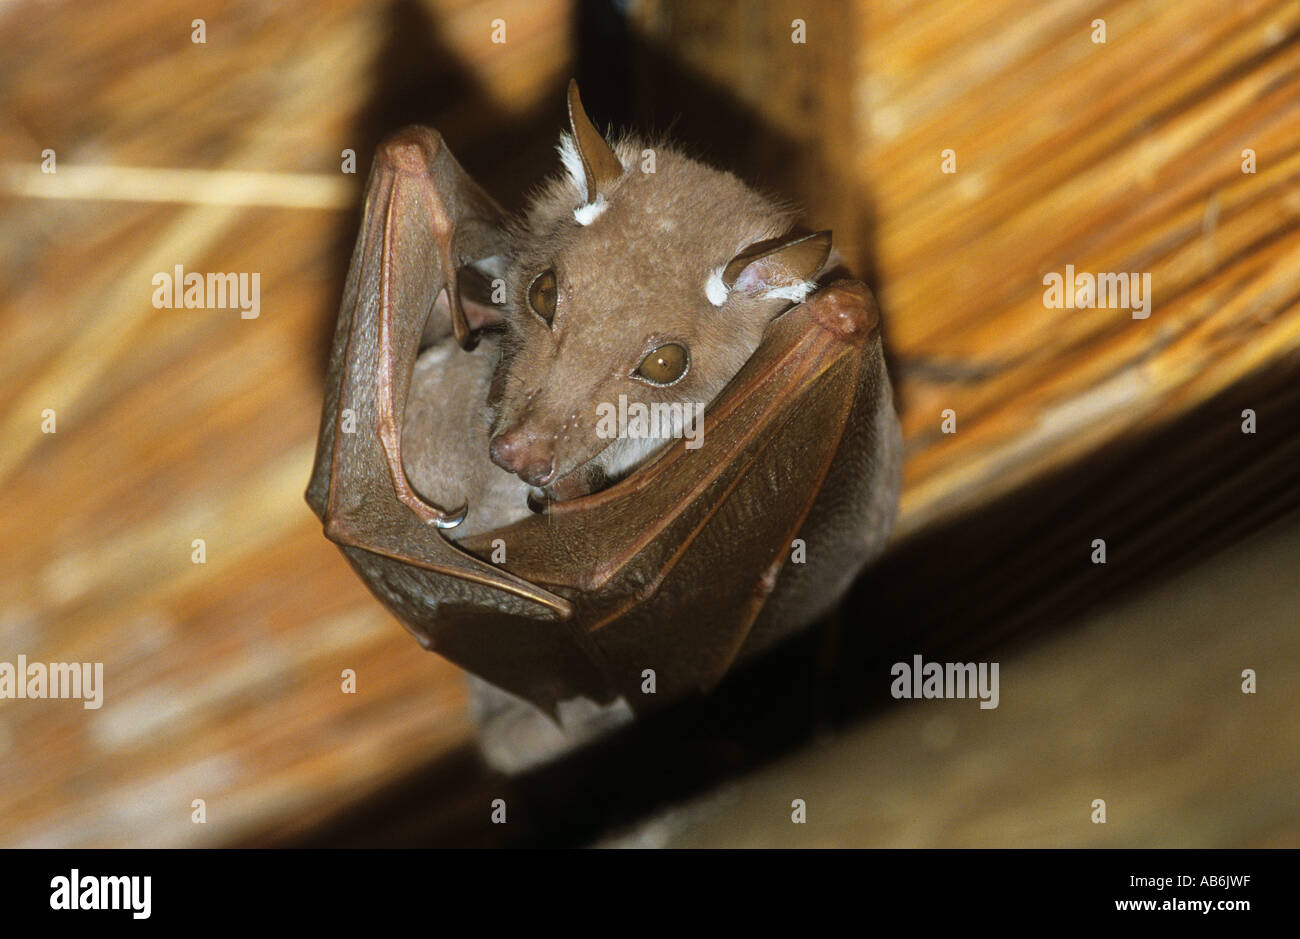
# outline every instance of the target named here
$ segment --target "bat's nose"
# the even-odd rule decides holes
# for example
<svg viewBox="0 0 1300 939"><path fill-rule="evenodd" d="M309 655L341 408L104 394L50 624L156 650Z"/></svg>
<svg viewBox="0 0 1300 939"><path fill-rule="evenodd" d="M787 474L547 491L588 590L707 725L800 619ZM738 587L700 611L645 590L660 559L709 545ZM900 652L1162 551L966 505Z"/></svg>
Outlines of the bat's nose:
<svg viewBox="0 0 1300 939"><path fill-rule="evenodd" d="M551 440L519 428L515 428L497 435L491 439L489 450L492 461L502 468L517 475L532 486L543 487L553 481L556 474L553 444Z"/></svg>

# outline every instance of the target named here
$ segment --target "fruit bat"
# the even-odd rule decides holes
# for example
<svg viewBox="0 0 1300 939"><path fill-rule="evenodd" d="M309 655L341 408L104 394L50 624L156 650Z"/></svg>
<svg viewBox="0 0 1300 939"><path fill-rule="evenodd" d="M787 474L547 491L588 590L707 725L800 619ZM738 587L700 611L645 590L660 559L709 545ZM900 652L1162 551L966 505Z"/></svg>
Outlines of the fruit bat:
<svg viewBox="0 0 1300 939"><path fill-rule="evenodd" d="M829 233L797 230L791 210L663 142L626 136L611 143L593 126L570 82L568 131L559 138L560 173L541 187L521 216L510 217L462 169L435 130L412 126L386 139L376 154L329 360L318 446L306 499L365 584L427 648L554 716L565 700L626 701L634 713L713 687L736 661L803 627L835 605L862 567L882 550L896 515L902 446L873 298L863 284L842 278Z"/></svg>

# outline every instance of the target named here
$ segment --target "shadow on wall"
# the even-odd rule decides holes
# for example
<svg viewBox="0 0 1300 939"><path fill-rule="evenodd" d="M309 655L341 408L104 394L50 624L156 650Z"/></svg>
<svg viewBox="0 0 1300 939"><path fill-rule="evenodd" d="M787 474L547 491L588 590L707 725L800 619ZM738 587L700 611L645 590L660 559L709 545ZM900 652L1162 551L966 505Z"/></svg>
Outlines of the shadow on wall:
<svg viewBox="0 0 1300 939"><path fill-rule="evenodd" d="M390 134L411 123L436 127L466 170L508 211L521 210L530 190L559 167L555 146L560 132L567 127L564 76L537 98L542 103L521 116L503 112L443 37L443 29L416 0L401 0L390 7L387 36L378 58L374 91L347 138L358 155L358 173L367 174L378 143ZM826 177L807 163L816 157L765 122L725 89L683 70L681 65L634 36L613 4L580 2L573 36L578 57L573 67L589 114L600 128L631 129L647 135L668 131L692 153L790 201L797 201L796 179ZM361 202L340 221L334 252L334 296L341 296L361 216ZM314 353L323 377L337 311L323 311Z"/></svg>

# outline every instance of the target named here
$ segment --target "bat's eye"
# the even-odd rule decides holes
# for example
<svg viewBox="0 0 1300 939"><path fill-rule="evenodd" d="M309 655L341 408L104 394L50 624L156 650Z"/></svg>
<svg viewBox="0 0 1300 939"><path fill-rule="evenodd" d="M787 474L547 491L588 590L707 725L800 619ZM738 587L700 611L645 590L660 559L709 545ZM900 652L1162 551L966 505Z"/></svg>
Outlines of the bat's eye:
<svg viewBox="0 0 1300 939"><path fill-rule="evenodd" d="M657 385L669 385L680 379L688 369L689 357L687 347L677 343L667 343L650 352L639 365L636 372L637 376Z"/></svg>
<svg viewBox="0 0 1300 939"><path fill-rule="evenodd" d="M529 306L546 324L551 325L555 313L557 292L555 275L553 269L547 269L536 276L529 285L527 296Z"/></svg>

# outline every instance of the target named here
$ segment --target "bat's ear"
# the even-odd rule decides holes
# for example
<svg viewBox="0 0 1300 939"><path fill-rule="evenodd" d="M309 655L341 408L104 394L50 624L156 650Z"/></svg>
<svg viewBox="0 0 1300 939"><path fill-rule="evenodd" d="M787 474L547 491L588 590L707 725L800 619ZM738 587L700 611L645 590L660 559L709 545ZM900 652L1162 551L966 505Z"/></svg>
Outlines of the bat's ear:
<svg viewBox="0 0 1300 939"><path fill-rule="evenodd" d="M733 289L752 296L789 299L800 303L812 289L816 277L826 263L831 251L831 231L825 230L810 234L798 234L756 243L743 250L732 259L709 286L709 297L719 307Z"/></svg>
<svg viewBox="0 0 1300 939"><path fill-rule="evenodd" d="M568 88L568 108L573 140L585 174L587 203L593 203L621 177L624 168L617 156L604 138L591 122L583 109L576 80L571 79Z"/></svg>

